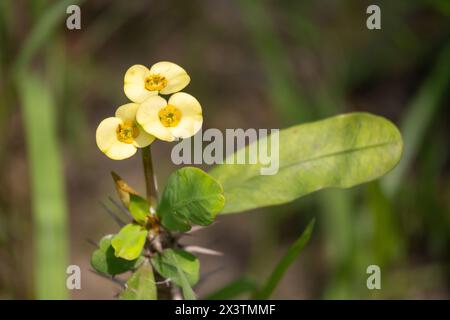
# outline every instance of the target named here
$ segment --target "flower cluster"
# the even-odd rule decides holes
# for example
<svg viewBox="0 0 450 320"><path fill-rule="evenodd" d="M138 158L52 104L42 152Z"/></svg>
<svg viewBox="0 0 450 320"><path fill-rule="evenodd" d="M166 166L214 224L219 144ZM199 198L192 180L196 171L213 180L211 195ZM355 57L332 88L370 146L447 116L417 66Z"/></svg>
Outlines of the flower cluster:
<svg viewBox="0 0 450 320"><path fill-rule="evenodd" d="M179 91L185 88L190 82L190 77L182 67L170 62L158 62L149 69L142 65L135 65L129 68L124 77L124 94L133 102L120 106L116 111L115 116L104 119L99 125L96 132L96 140L98 148L111 159L120 160L128 158L134 155L138 148L142 148L151 144L155 138L169 142L181 138L187 138L192 136L201 128L203 120L201 106L197 99L186 93ZM171 95L167 100L159 95Z"/></svg>

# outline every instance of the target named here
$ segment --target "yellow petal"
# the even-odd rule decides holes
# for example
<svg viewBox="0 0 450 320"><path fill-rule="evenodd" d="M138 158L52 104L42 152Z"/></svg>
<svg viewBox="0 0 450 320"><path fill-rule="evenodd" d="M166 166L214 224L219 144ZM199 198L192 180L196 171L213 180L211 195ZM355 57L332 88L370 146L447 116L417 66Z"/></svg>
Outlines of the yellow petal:
<svg viewBox="0 0 450 320"><path fill-rule="evenodd" d="M139 108L136 115L136 120L146 132L154 136L159 139L167 141L172 141L175 139L168 128L164 127L160 121L158 114L159 111L167 105L167 103L165 99L159 96L152 96L142 103Z"/></svg>
<svg viewBox="0 0 450 320"><path fill-rule="evenodd" d="M159 91L162 94L169 94L180 91L188 85L190 81L190 77L184 69L176 64L169 62L162 61L164 62L159 62L153 65L150 70L150 74L159 74L163 76L167 79L167 83L166 87Z"/></svg>
<svg viewBox="0 0 450 320"><path fill-rule="evenodd" d="M157 91L148 91L145 87L145 79L151 74L148 68L142 65L134 65L128 69L124 77L124 91L126 96L132 101L138 103L142 102L149 97L158 93Z"/></svg>
<svg viewBox="0 0 450 320"><path fill-rule="evenodd" d="M133 144L129 144L123 143L118 140L116 131L119 124L122 124L122 120L118 118L114 117L109 117L111 118L104 119L99 125L96 132L96 139L97 145L101 151L107 155L110 158L114 160L120 160L128 158L135 154L137 150Z"/></svg>
<svg viewBox="0 0 450 320"><path fill-rule="evenodd" d="M138 107L139 109L139 104L133 103L129 103L121 106L116 110L115 117L120 119L123 121L135 121L136 114Z"/></svg>
<svg viewBox="0 0 450 320"><path fill-rule="evenodd" d="M200 104L197 99L192 96L188 94L183 92L179 92L171 96L168 103L173 106L180 110L181 114L181 120L179 124L175 127L171 127L169 128L172 134L177 138L187 138L193 136L201 128L203 120L202 113L202 109Z"/></svg>
<svg viewBox="0 0 450 320"><path fill-rule="evenodd" d="M118 141L116 132L117 128L122 122L119 118L110 117L103 120L99 125L96 131L96 141L97 145L101 151L105 153L110 147Z"/></svg>
<svg viewBox="0 0 450 320"><path fill-rule="evenodd" d="M131 121L136 122L136 114L138 109L140 105L135 103L129 103L119 107L116 111L116 118L118 118L125 122L126 121ZM145 132L143 128L139 126L139 132L138 136L134 139L133 144L135 147L142 148L147 146L154 141L155 137Z"/></svg>
<svg viewBox="0 0 450 320"><path fill-rule="evenodd" d="M133 144L135 146L139 148L142 148L147 146L151 144L155 139L155 138L153 135L149 134L141 127L139 127L139 135L134 139Z"/></svg>
<svg viewBox="0 0 450 320"><path fill-rule="evenodd" d="M117 143L114 143L105 153L108 157L114 160L122 160L128 158L132 156L136 153L137 149L133 144L121 143L123 142L117 141Z"/></svg>

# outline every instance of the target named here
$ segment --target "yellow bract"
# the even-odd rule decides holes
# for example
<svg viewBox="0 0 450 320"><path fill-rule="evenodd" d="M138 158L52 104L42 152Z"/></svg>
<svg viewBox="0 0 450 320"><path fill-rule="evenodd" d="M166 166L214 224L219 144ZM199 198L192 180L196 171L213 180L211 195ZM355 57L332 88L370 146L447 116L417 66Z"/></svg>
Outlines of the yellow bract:
<svg viewBox="0 0 450 320"><path fill-rule="evenodd" d="M141 148L147 146L153 142L155 138L140 128L136 121L136 113L140 105L133 103L129 103L118 108L114 117L110 117L103 120L99 125L96 132L96 139L97 145L102 152L106 154L110 158L116 160L120 160L128 158L135 154L138 147Z"/></svg>
<svg viewBox="0 0 450 320"><path fill-rule="evenodd" d="M187 138L192 136L201 128L203 120L202 113L202 109L199 102L192 96L186 93L180 92L171 96L168 102L163 98L159 96L150 96L139 108L136 115L136 119L145 131L159 139L167 141L173 141L179 138Z"/></svg>
<svg viewBox="0 0 450 320"><path fill-rule="evenodd" d="M149 69L142 65L134 65L127 70L124 79L124 93L133 103L125 104L117 109L115 116L103 120L99 125L96 132L96 141L100 150L112 159L119 160L128 158L135 154L138 148L146 147L156 138L167 141L173 141L179 138L187 138L192 136L201 128L203 120L202 115L202 109L199 102L191 95L179 91L186 87L190 81L190 77L183 68L174 63L162 61L155 64ZM173 94L167 101L158 94Z"/></svg>
<svg viewBox="0 0 450 320"><path fill-rule="evenodd" d="M150 96L159 94L171 94L179 91L186 87L190 83L190 78L184 69L176 64L169 62L158 62L149 69L142 65L135 65L129 68L126 73L124 79L124 91L127 97L132 101L138 103L142 103Z"/></svg>

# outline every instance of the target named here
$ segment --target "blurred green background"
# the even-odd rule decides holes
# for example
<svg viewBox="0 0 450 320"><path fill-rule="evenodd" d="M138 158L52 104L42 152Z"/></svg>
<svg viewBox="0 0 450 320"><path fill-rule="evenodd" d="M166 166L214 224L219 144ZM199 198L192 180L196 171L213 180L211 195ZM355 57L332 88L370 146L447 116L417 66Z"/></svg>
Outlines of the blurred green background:
<svg viewBox="0 0 450 320"><path fill-rule="evenodd" d="M312 217L317 217L317 226L310 242L298 260L289 270L273 297L290 299L381 298L450 298L450 191L449 166L450 2L446 0L363 1L359 0L271 1L232 0L192 1L97 1L0 0L0 299L37 298L110 299L119 291L119 286L92 273L88 262L93 248L89 241L119 230L100 204L111 206L107 196L116 197L109 171L114 170L139 190L144 191L140 157L118 162L105 157L95 146L95 131L99 122L127 100L123 92L123 74L133 64L151 65L160 60L172 61L184 67L193 81L185 90L199 99L203 108L205 128L280 128L349 111L366 111L387 117L399 126L404 136L405 152L399 166L381 180L348 190L329 190L311 195L287 205L218 218L219 222L185 241L223 251L224 257L201 257L203 279L196 288L199 295L204 296L241 277L259 282L266 278L281 255L298 236ZM172 144L157 142L153 144L154 164L161 186L175 166L168 161ZM66 291L65 269L70 264L80 265L82 274L81 290ZM366 267L373 264L381 266L382 290L367 290ZM66 25L66 7L78 3L81 8L81 30L67 30ZM368 30L366 8L371 4L380 5L382 30Z"/></svg>

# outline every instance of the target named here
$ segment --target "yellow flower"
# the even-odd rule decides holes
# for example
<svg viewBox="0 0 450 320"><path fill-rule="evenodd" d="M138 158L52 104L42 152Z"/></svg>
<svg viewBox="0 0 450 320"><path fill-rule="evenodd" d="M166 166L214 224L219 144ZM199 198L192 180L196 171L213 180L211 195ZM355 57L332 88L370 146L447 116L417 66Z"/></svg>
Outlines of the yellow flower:
<svg viewBox="0 0 450 320"><path fill-rule="evenodd" d="M159 94L171 94L180 91L188 85L190 81L190 77L182 67L170 62L158 62L149 69L142 65L134 65L128 69L124 77L124 91L127 97L132 101L138 103L143 103L148 97Z"/></svg>
<svg viewBox="0 0 450 320"><path fill-rule="evenodd" d="M180 92L171 96L168 101L158 95L152 96L140 105L135 118L145 131L159 139L167 141L173 141L178 138L187 138L192 136L201 128L203 120L201 107L199 102L192 96L186 93Z"/></svg>
<svg viewBox="0 0 450 320"><path fill-rule="evenodd" d="M135 103L129 103L119 107L116 112L115 117L110 117L103 120L99 125L96 132L96 139L97 145L102 152L106 154L110 158L116 160L120 160L128 158L134 155L138 148L146 147L153 142L155 138L143 130L136 122L136 113L139 107L139 105Z"/></svg>

